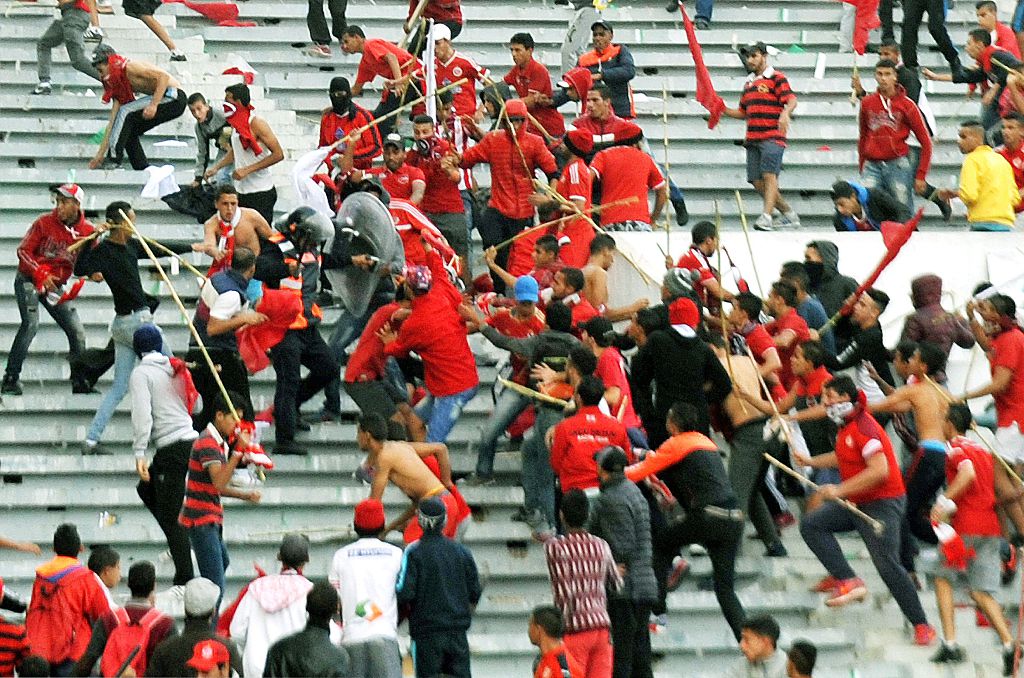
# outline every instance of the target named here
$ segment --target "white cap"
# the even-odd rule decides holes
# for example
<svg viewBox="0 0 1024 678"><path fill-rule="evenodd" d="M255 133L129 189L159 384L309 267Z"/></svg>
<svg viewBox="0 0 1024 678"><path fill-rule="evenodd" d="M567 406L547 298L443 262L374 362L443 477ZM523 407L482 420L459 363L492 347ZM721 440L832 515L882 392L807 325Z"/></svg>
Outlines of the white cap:
<svg viewBox="0 0 1024 678"><path fill-rule="evenodd" d="M451 41L452 37L450 28L443 24L437 24L432 27L431 36L434 41L445 40Z"/></svg>
<svg viewBox="0 0 1024 678"><path fill-rule="evenodd" d="M79 185L71 183L61 185L56 189L56 193L62 196L76 200L80 206L84 203L85 195L83 190Z"/></svg>

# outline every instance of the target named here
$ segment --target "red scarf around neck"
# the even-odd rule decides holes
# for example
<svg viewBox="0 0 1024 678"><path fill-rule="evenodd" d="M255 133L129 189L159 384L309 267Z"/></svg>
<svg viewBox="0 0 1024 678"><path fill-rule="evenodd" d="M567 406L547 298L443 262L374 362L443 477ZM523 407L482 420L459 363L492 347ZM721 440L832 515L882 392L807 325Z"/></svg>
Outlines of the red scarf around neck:
<svg viewBox="0 0 1024 678"><path fill-rule="evenodd" d="M253 110L252 105L244 106L239 104L224 102L223 108L228 124L238 133L243 147L258 156L264 151L250 127L250 117Z"/></svg>
<svg viewBox="0 0 1024 678"><path fill-rule="evenodd" d="M102 80L104 91L102 99L103 103L108 103L113 99L123 105L135 100L134 90L128 78L126 68L129 60L119 54L114 54L108 57L109 73Z"/></svg>

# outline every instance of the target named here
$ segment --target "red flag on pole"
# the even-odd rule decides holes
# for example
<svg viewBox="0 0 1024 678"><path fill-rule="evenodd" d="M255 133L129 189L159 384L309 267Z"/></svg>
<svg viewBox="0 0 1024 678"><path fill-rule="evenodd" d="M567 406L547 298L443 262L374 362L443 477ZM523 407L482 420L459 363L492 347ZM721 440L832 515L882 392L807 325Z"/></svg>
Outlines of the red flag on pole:
<svg viewBox="0 0 1024 678"><path fill-rule="evenodd" d="M709 129L713 129L718 123L726 107L722 98L716 92L708 70L704 62L701 47L696 36L694 26L681 3L679 8L682 15L689 48L695 64L696 86L696 99L710 114L707 125Z"/></svg>
<svg viewBox="0 0 1024 678"><path fill-rule="evenodd" d="M852 5L856 8L855 22L852 47L856 54L861 55L865 54L870 31L881 26L881 22L878 13L880 0L841 0L846 3Z"/></svg>
<svg viewBox="0 0 1024 678"><path fill-rule="evenodd" d="M883 222L879 228L886 248L886 253L869 277L859 285L853 296L853 302L847 304L839 311L843 315L848 315L852 312L853 304L863 293L872 287L882 272L894 259L916 229L919 222L922 217L924 208L920 208L916 213L907 223L891 222Z"/></svg>

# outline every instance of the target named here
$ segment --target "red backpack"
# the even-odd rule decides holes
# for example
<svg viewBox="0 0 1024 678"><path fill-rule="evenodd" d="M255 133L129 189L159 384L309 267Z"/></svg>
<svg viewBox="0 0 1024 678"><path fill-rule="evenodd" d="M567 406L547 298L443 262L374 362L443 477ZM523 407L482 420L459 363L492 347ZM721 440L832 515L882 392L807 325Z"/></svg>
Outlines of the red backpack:
<svg viewBox="0 0 1024 678"><path fill-rule="evenodd" d="M114 610L116 626L110 631L100 663L101 675L108 678L116 678L121 667L135 651L134 656L128 664L134 669L136 676L145 676L147 661L146 649L152 627L161 619L162 613L155 608L149 609L138 622L132 621L124 607Z"/></svg>
<svg viewBox="0 0 1024 678"><path fill-rule="evenodd" d="M31 653L42 657L52 664L59 664L72 658L79 622L73 614L65 592L65 584L73 581L85 575L92 576L92 572L78 565L68 570L61 578L55 581L50 581L37 575L30 605L26 615L25 625Z"/></svg>

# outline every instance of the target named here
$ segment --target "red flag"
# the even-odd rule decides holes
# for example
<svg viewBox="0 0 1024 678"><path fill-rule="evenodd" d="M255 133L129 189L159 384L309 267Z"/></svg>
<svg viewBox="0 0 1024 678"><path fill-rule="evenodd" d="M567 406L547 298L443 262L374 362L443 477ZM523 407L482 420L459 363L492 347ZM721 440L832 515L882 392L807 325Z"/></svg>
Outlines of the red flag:
<svg viewBox="0 0 1024 678"><path fill-rule="evenodd" d="M718 123L726 107L722 97L718 95L714 88L709 72L704 62L701 47L696 36L693 24L685 11L681 3L679 8L683 18L684 28L687 36L688 44L695 65L696 85L696 100L711 113L707 123L709 129L713 129Z"/></svg>
<svg viewBox="0 0 1024 678"><path fill-rule="evenodd" d="M844 305L840 312L843 316L851 314L854 302L866 291L872 287L882 272L894 259L916 229L925 208L920 208L916 213L907 223L891 222L883 222L879 228L887 251L870 276L858 287L853 296L853 302Z"/></svg>
<svg viewBox="0 0 1024 678"><path fill-rule="evenodd" d="M855 24L853 38L853 49L858 56L865 54L870 31L882 25L877 11L881 0L841 0L856 7Z"/></svg>
<svg viewBox="0 0 1024 678"><path fill-rule="evenodd" d="M240 354L250 374L255 374L271 364L266 352L277 345L283 338L289 327L302 310L302 300L287 290L274 290L265 288L263 296L256 310L268 316L268 320L257 325L246 326L236 332Z"/></svg>
<svg viewBox="0 0 1024 678"><path fill-rule="evenodd" d="M255 22L238 22L239 10L236 4L224 2L194 2L190 0L162 0L166 3L179 3L211 20L222 26L255 26Z"/></svg>

